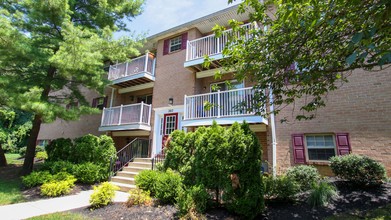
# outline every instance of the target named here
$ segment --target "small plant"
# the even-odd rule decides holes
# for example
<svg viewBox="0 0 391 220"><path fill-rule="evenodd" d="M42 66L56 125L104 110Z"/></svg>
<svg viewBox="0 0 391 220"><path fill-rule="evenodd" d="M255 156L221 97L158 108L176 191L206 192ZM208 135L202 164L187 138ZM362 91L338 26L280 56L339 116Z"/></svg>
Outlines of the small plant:
<svg viewBox="0 0 391 220"><path fill-rule="evenodd" d="M88 163L79 164L74 166L73 173L79 182L84 183L91 184L96 182L100 182L102 180L101 167L98 165L94 164L90 162L86 162Z"/></svg>
<svg viewBox="0 0 391 220"><path fill-rule="evenodd" d="M44 183L41 187L41 194L45 196L54 197L66 194L70 192L72 187L73 187L76 180L76 178L72 175L68 173L64 172L60 172L55 175L53 175L52 181Z"/></svg>
<svg viewBox="0 0 391 220"><path fill-rule="evenodd" d="M330 200L338 195L337 191L335 186L330 184L330 183L323 181L321 181L317 184L313 184L310 193L308 200L308 202L312 207L316 207L325 206L330 202Z"/></svg>
<svg viewBox="0 0 391 220"><path fill-rule="evenodd" d="M271 176L269 176L263 177L264 185L264 194L267 199L286 200L292 200L296 194L300 191L300 187L298 183L294 180L291 178L284 175L283 175L275 177Z"/></svg>
<svg viewBox="0 0 391 220"><path fill-rule="evenodd" d="M21 147L18 152L19 153L21 157L25 157L27 149L27 147Z"/></svg>
<svg viewBox="0 0 391 220"><path fill-rule="evenodd" d="M26 176L22 177L22 181L25 186L29 188L36 186L38 186L50 181L54 177L47 171L35 171Z"/></svg>
<svg viewBox="0 0 391 220"><path fill-rule="evenodd" d="M156 191L156 185L159 174L163 172L152 170L144 170L139 173L139 174L135 176L135 182L137 187L143 190L148 191L153 195L155 195Z"/></svg>
<svg viewBox="0 0 391 220"><path fill-rule="evenodd" d="M48 155L47 155L46 151L40 151L42 152L37 152L35 158L39 160L44 160L48 159Z"/></svg>
<svg viewBox="0 0 391 220"><path fill-rule="evenodd" d="M173 204L175 203L175 199L177 196L177 189L182 186L182 179L180 175L170 169L169 169L165 172L159 172L156 184L156 194L155 196L163 203L169 204Z"/></svg>
<svg viewBox="0 0 391 220"><path fill-rule="evenodd" d="M292 179L296 181L299 185L301 191L305 191L310 189L313 184L317 183L320 179L320 175L318 171L314 166L304 165L298 165L300 166L296 166L289 168L286 174L287 177Z"/></svg>
<svg viewBox="0 0 391 220"><path fill-rule="evenodd" d="M199 185L197 186L193 186L190 188L186 190L181 187L178 188L177 193L178 195L176 199L177 200L177 204L181 216L186 219L198 219L202 216L199 216L206 211L208 199L209 199L209 195L203 185Z"/></svg>
<svg viewBox="0 0 391 220"><path fill-rule="evenodd" d="M134 205L148 205L148 206L152 204L152 199L150 196L150 192L148 191L143 191L142 189L136 188L137 189L132 189L129 191L129 195L128 199L126 203L127 207L130 207Z"/></svg>
<svg viewBox="0 0 391 220"><path fill-rule="evenodd" d="M375 185L383 183L386 178L386 170L382 164L366 156L362 156L351 154L348 155L331 157L330 161L331 168L333 172L336 176L340 178L348 181L356 185L366 186L367 185Z"/></svg>
<svg viewBox="0 0 391 220"><path fill-rule="evenodd" d="M103 182L98 186L94 186L94 190L90 197L90 199L89 201L92 207L95 208L105 206L112 202L112 201L115 196L115 191L120 189L119 188L119 187L112 184L108 182Z"/></svg>

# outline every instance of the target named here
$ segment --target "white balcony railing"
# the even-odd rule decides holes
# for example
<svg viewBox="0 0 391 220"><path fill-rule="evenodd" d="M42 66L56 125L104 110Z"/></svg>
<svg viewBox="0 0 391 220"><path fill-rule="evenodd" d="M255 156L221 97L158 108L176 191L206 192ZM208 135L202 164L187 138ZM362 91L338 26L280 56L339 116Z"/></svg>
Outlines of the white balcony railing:
<svg viewBox="0 0 391 220"><path fill-rule="evenodd" d="M190 96L185 96L185 113L184 120L189 120L209 118L232 117L236 117L254 115L254 98L256 90L252 88L241 88L243 89L238 89L226 91L220 91L212 93L202 94Z"/></svg>
<svg viewBox="0 0 391 220"><path fill-rule="evenodd" d="M131 60L128 62L112 65L110 66L109 70L108 79L111 80L116 80L121 78L130 76L135 75L139 73L146 73L152 76L154 76L155 68L155 60L154 56L150 53L147 53L147 54L136 58Z"/></svg>
<svg viewBox="0 0 391 220"><path fill-rule="evenodd" d="M219 54L221 54L228 41L230 33L231 34L232 34L232 30L225 30L227 31L223 31L222 35L220 37L216 37L215 34L210 35L200 38L193 40L187 42L186 61L190 61L195 59L202 58L206 55L211 56ZM249 30L254 29L256 27L253 23L249 23L242 26L243 27ZM245 38L248 39L251 37L250 32L249 31L245 33Z"/></svg>
<svg viewBox="0 0 391 220"><path fill-rule="evenodd" d="M101 123L101 126L115 126L124 125L137 124L150 125L151 111L151 105L143 103L136 103L138 104L125 105L109 108L104 108L103 111Z"/></svg>

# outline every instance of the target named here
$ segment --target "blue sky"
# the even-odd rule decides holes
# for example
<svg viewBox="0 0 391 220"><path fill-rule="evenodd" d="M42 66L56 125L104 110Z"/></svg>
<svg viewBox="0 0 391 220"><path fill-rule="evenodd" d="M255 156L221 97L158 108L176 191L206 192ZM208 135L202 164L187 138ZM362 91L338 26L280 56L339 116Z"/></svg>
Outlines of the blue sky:
<svg viewBox="0 0 391 220"><path fill-rule="evenodd" d="M239 3L241 1L228 5L228 0L145 0L144 12L132 21L128 23L128 28L138 34L144 33L148 36L152 35L187 22L209 14ZM117 33L116 36L120 36L124 33Z"/></svg>

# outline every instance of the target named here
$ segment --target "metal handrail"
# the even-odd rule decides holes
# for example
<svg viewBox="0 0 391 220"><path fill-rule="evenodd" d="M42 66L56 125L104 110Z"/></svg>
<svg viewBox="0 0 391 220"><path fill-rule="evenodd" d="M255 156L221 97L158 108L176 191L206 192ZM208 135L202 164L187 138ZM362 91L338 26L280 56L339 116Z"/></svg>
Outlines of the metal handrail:
<svg viewBox="0 0 391 220"><path fill-rule="evenodd" d="M110 178L115 175L118 171L122 170L128 163L133 161L136 158L147 158L149 153L148 151L149 147L149 140L147 139L136 138L124 147L117 152L116 155L111 158L110 157L109 178Z"/></svg>
<svg viewBox="0 0 391 220"><path fill-rule="evenodd" d="M164 162L165 159L164 148L158 153L156 154L155 155L152 159L152 170L155 170L156 168L156 164L163 162Z"/></svg>

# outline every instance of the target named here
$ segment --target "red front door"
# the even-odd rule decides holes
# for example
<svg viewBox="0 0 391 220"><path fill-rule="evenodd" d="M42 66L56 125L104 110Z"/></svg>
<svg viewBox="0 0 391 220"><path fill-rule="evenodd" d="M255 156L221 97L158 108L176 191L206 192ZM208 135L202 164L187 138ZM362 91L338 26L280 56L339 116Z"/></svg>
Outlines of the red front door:
<svg viewBox="0 0 391 220"><path fill-rule="evenodd" d="M162 145L162 149L166 146L166 142L169 136L173 131L178 129L178 113L167 113L169 114L164 114L163 126Z"/></svg>

